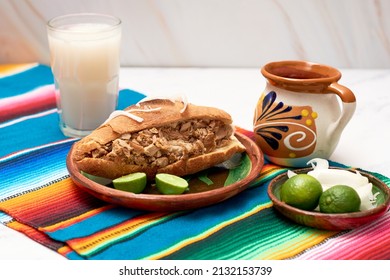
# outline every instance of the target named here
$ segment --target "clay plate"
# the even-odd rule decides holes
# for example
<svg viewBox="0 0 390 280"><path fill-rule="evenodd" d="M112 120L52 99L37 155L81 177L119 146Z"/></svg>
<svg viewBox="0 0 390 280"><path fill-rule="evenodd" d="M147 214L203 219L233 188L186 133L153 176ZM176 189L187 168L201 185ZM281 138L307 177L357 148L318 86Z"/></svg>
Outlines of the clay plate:
<svg viewBox="0 0 390 280"><path fill-rule="evenodd" d="M81 174L75 163L71 159L73 146L68 154L66 162L69 173L71 178L76 185L85 191L104 201L126 207L143 210L152 211L178 211L199 208L221 202L243 191L259 174L264 163L264 159L263 154L257 145L248 137L240 133L234 134L240 142L246 147L246 152L247 156L250 161L250 169L248 174L243 178L227 186L215 186L210 190L200 191L193 193L187 193L180 195L164 195L152 193L140 194L136 194L115 189L111 187L103 185L89 179Z"/></svg>
<svg viewBox="0 0 390 280"><path fill-rule="evenodd" d="M352 229L371 222L385 214L389 208L390 204L390 189L386 184L377 178L370 174L359 170L362 175L368 178L373 185L373 191L379 191L380 193L377 199L377 206L374 208L369 210L351 213L335 214L327 214L314 211L305 211L288 205L280 200L280 187L287 179L287 172L275 177L270 183L268 189L268 194L276 210L286 217L297 223L315 228L336 231ZM304 169L294 170L295 173L306 173L313 169L310 168L306 168Z"/></svg>

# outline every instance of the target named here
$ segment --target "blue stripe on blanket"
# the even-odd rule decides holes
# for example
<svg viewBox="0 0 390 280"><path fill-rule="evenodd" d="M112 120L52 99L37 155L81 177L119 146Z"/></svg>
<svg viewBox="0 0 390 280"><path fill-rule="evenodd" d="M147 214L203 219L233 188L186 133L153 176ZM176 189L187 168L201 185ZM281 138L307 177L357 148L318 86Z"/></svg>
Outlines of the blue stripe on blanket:
<svg viewBox="0 0 390 280"><path fill-rule="evenodd" d="M22 72L1 78L1 85L0 98L10 97L25 93L41 86L50 84L54 84L52 73L50 67L43 65L39 65Z"/></svg>
<svg viewBox="0 0 390 280"><path fill-rule="evenodd" d="M71 146L74 141L69 141L46 147L34 149L25 154L21 154L20 156L13 157L12 160L6 160L0 161L0 176L1 180L0 189L1 193L0 200L5 199L15 194L19 194L42 186L69 174L66 165L65 159Z"/></svg>
<svg viewBox="0 0 390 280"><path fill-rule="evenodd" d="M181 241L191 238L203 233L213 227L246 213L256 207L269 201L266 185L247 190L232 198L225 202L187 212L177 218L170 219L156 227L152 227L141 234L113 245L99 252L95 255L90 256L90 259L110 259L114 260L127 259L139 259L146 258L154 254L165 250ZM196 221L196 226L193 222Z"/></svg>

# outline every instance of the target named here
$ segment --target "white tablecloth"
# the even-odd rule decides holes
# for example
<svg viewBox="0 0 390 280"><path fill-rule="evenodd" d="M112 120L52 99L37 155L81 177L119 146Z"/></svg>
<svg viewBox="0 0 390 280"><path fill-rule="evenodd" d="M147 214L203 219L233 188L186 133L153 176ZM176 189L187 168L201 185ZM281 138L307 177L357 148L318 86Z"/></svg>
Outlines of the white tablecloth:
<svg viewBox="0 0 390 280"><path fill-rule="evenodd" d="M265 81L259 69L252 68L132 68L122 68L120 78L120 87L127 88L149 95L157 96L164 95L185 95L190 103L218 107L225 110L231 114L235 124L247 129L251 129L254 110L257 101L265 86ZM341 163L377 172L390 177L390 128L389 124L390 118L390 70L359 70L341 69L343 76L339 82L348 87L355 93L357 101L357 108L354 116L343 132L339 143L331 159ZM23 259L64 259L61 255L40 245L21 234L0 224L0 260L12 259L16 260Z"/></svg>

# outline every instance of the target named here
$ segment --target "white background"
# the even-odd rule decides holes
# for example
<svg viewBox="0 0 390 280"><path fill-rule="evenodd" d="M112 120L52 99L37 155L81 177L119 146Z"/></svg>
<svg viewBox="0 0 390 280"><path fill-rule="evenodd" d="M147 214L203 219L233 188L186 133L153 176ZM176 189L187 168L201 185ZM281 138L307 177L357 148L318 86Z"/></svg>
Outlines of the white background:
<svg viewBox="0 0 390 280"><path fill-rule="evenodd" d="M69 13L90 12L107 13L120 17L123 23L122 66L239 67L259 67L267 62L275 60L296 59L308 60L326 64L341 68L388 68L390 64L390 1L384 0L113 0L0 0L0 63L9 62L39 62L48 64L49 60L45 24L52 17Z"/></svg>

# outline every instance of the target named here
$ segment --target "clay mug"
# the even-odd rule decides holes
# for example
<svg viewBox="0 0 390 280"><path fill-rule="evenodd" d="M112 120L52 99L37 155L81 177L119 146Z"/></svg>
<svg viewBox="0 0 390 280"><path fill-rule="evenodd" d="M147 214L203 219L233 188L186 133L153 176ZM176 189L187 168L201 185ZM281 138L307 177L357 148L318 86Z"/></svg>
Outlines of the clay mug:
<svg viewBox="0 0 390 280"><path fill-rule="evenodd" d="M342 74L336 69L326 65L303 61L279 61L268 63L262 67L261 72L267 81L265 89L259 99L255 109L254 118L254 130L256 143L260 146L267 160L279 165L294 167L304 167L310 159L317 158L328 159L334 151L339 141L342 131L353 116L356 106L356 100L352 91L338 82Z"/></svg>

